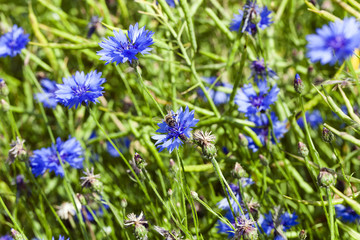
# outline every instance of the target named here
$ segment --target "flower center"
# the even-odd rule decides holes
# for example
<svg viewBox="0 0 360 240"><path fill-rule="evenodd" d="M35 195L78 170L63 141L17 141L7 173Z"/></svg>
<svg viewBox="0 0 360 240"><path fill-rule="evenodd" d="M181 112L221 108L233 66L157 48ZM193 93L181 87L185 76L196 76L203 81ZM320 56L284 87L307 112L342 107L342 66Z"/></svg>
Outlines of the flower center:
<svg viewBox="0 0 360 240"><path fill-rule="evenodd" d="M265 71L265 67L263 62L261 61L255 61L253 62L253 66L254 70L258 73L261 73Z"/></svg>
<svg viewBox="0 0 360 240"><path fill-rule="evenodd" d="M257 108L260 108L263 102L264 98L264 96L257 96L251 99L251 101L252 105Z"/></svg>
<svg viewBox="0 0 360 240"><path fill-rule="evenodd" d="M346 40L343 35L337 35L335 36L328 41L328 46L334 50L335 52L343 48L346 44Z"/></svg>
<svg viewBox="0 0 360 240"><path fill-rule="evenodd" d="M9 43L8 41L8 46L11 48L15 48L17 45L17 43L15 39L11 40Z"/></svg>
<svg viewBox="0 0 360 240"><path fill-rule="evenodd" d="M78 96L80 96L87 92L88 91L88 87L86 86L78 86L78 88L74 89L73 88L73 93Z"/></svg>

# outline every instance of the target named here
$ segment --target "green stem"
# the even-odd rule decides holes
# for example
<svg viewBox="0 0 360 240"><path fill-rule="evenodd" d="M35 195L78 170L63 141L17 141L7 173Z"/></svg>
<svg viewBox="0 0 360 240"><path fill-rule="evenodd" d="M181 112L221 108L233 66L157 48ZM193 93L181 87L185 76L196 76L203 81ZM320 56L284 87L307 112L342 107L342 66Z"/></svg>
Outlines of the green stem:
<svg viewBox="0 0 360 240"><path fill-rule="evenodd" d="M334 215L334 208L332 202L332 197L330 189L327 186L326 191L329 205L328 203L328 207L330 221L330 224L329 229L330 227L330 232L331 240L334 240L335 238L335 232Z"/></svg>

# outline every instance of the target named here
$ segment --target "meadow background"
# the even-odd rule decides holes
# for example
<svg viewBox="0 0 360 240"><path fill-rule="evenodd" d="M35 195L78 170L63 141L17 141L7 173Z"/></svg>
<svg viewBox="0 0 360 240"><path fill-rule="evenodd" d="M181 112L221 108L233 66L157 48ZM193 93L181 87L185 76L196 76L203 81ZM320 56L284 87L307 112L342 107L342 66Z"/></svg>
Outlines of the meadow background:
<svg viewBox="0 0 360 240"><path fill-rule="evenodd" d="M255 34L228 29L235 14L244 7L246 1L216 0L177 1L174 7L169 7L165 1L90 0L82 1L56 0L21 1L13 0L0 2L0 31L3 36L14 24L23 28L31 40L19 55L0 58L0 77L7 85L1 89L0 135L0 234L5 236L15 229L21 236L17 239L58 239L59 235L72 239L178 239L222 239L229 237L218 222L228 217L228 210L219 208L218 204L222 199L227 204L224 189L231 183L244 211L252 204L251 218L258 222L270 212L267 235L250 223L244 231L255 229L257 236L243 234L235 239L299 239L300 230L306 230L307 239L360 239L359 219L360 205L356 199L360 182L359 167L359 60L357 54L349 55L346 61L330 65L311 62L307 56L307 36L337 18L353 17L360 18L360 4L354 1L257 0L257 5L270 9L271 24L264 29L257 29ZM77 71L88 73L94 70L102 73L104 91L97 104L68 108L60 104L53 108L47 108L33 96L42 91L41 79L47 78L60 84ZM269 116L274 113L283 124L281 138L274 140L272 123L267 126L265 136L258 132L259 127L246 114L238 111L235 94L246 84L256 85L251 61L262 60L277 74L271 77L269 69L264 72L270 88L278 86L277 100L261 113ZM170 153L167 149L159 152L152 138L156 133L168 110L178 111L180 107L195 110L195 118L200 120L192 130L211 131L216 138L213 145L199 146L192 139ZM113 34L113 30L126 30L136 24L154 32L151 54L138 55L138 64L120 63L105 63L96 52L102 49L98 44ZM58 136L64 141L74 136L82 146L83 169L75 169L64 162L65 178L48 171L37 176L32 173L29 160L35 150L50 147ZM316 179L322 166L337 172L337 182L326 187L319 187ZM11 164L7 161L11 144L17 138L25 140L23 153ZM95 174L100 174L95 186L83 187L81 178L86 168L93 168ZM139 216L142 211L145 218L135 226L127 223L129 213ZM301 95L294 88L294 78L298 73L304 86ZM334 133L334 141L323 141L324 125ZM298 151L298 142L306 143L310 155ZM210 77L231 85L210 84L204 80ZM344 212L335 212L334 205L351 206ZM239 189L245 176L252 179L253 183ZM288 213L294 218L287 223L280 215ZM214 101L209 101L202 91L207 89ZM219 105L214 98L215 90L223 101ZM75 212L74 204L78 198L81 205ZM237 167L234 172L235 163L240 163L246 174ZM141 155L142 161L136 162L135 153ZM60 216L59 208L66 212L67 217ZM258 150L249 147L252 140ZM65 210L62 203L70 203ZM229 200L237 206L230 195ZM171 235L167 231L177 231Z"/></svg>

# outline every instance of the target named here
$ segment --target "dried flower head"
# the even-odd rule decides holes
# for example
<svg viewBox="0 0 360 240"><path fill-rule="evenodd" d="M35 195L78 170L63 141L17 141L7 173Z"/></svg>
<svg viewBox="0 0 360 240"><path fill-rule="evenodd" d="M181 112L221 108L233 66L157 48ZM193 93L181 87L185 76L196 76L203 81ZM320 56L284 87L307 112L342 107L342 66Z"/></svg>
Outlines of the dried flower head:
<svg viewBox="0 0 360 240"><path fill-rule="evenodd" d="M172 230L174 231L169 231L163 228L158 226L154 226L154 230L160 234L161 236L165 237L165 240L178 240L183 239L183 238L178 231Z"/></svg>
<svg viewBox="0 0 360 240"><path fill-rule="evenodd" d="M243 214L240 218L239 216L238 219L237 223L235 223L235 234L234 239L247 239L256 240L258 237L257 230L254 225L255 223L255 221L249 219L245 216Z"/></svg>
<svg viewBox="0 0 360 240"><path fill-rule="evenodd" d="M216 155L216 148L213 143L215 141L216 137L209 132L204 132L200 130L197 130L193 135L193 139L196 144L201 147L204 157L208 158L215 157Z"/></svg>
<svg viewBox="0 0 360 240"><path fill-rule="evenodd" d="M60 206L56 206L58 216L62 219L66 220L70 218L76 214L76 210L73 204L69 202L63 202ZM75 201L78 209L82 208L81 207L81 205L79 201L75 198Z"/></svg>
<svg viewBox="0 0 360 240"><path fill-rule="evenodd" d="M90 171L88 168L83 172L85 175L86 176L79 178L83 181L81 184L82 187L88 188L92 187L97 191L101 191L102 189L102 184L100 180L99 182L100 174L94 174L94 168L92 167Z"/></svg>
<svg viewBox="0 0 360 240"><path fill-rule="evenodd" d="M140 225L146 225L146 227L148 223L145 219L145 218L142 211L138 217L133 213L128 214L127 216L127 220L125 220L124 225L128 227L129 226L134 225L136 227Z"/></svg>
<svg viewBox="0 0 360 240"><path fill-rule="evenodd" d="M15 160L16 158L21 156L26 155L26 152L24 148L24 144L25 140L23 139L22 141L18 136L15 142L14 140L11 144L10 143L11 148L8 153L7 163L10 164L12 164Z"/></svg>

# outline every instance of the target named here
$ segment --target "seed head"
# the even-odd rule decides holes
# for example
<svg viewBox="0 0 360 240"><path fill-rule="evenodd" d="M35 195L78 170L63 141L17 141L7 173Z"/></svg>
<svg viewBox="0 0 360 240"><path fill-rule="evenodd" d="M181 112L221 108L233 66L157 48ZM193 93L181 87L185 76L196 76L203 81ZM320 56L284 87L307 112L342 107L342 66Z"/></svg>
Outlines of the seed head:
<svg viewBox="0 0 360 240"><path fill-rule="evenodd" d="M81 186L87 188L93 188L95 191L100 192L101 192L103 188L103 184L102 183L98 178L100 178L100 174L94 174L94 168L92 167L90 171L87 167L86 171L82 172L86 175L85 176L80 178L83 182L82 182Z"/></svg>
<svg viewBox="0 0 360 240"><path fill-rule="evenodd" d="M125 227L132 226L132 224L135 228L135 235L137 239L146 240L149 238L147 237L148 229L147 231L148 223L145 219L143 215L143 213L142 211L138 217L133 213L131 213L127 215L127 219L124 223Z"/></svg>
<svg viewBox="0 0 360 240"><path fill-rule="evenodd" d="M76 210L73 204L69 202L64 202L59 206L55 206L56 209L57 207L57 213L60 218L64 220L66 220L70 218L76 214ZM78 210L79 209L81 208L81 205L79 201L78 201L76 197L75 200Z"/></svg>
<svg viewBox="0 0 360 240"><path fill-rule="evenodd" d="M317 178L319 186L324 187L328 187L332 185L335 185L337 177L337 174L331 169L326 168L322 168L321 167L320 172Z"/></svg>
<svg viewBox="0 0 360 240"><path fill-rule="evenodd" d="M26 154L26 152L24 148L24 144L25 140L21 140L18 136L16 139L16 141L14 141L10 144L11 148L8 153L7 163L10 164L12 164L15 160L18 157L25 156Z"/></svg>
<svg viewBox="0 0 360 240"><path fill-rule="evenodd" d="M216 155L216 148L213 143L216 139L216 137L209 132L204 132L200 130L196 130L193 135L193 139L196 144L201 147L204 157L209 158L215 157Z"/></svg>
<svg viewBox="0 0 360 240"><path fill-rule="evenodd" d="M257 230L254 226L255 222L254 221L247 218L243 215L244 216L238 217L237 223L235 223L235 232L234 239L238 240L242 239L247 240L256 240L258 239L258 235Z"/></svg>

